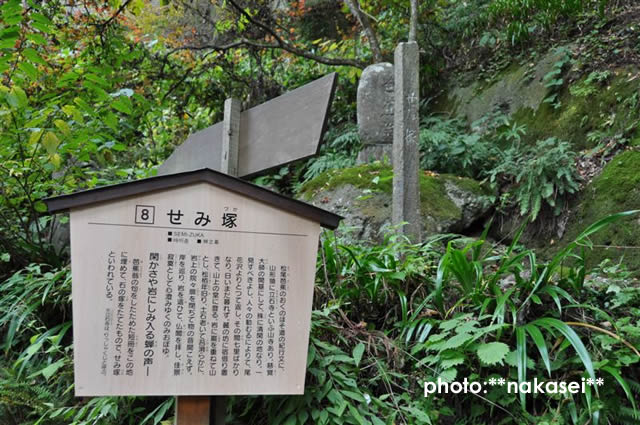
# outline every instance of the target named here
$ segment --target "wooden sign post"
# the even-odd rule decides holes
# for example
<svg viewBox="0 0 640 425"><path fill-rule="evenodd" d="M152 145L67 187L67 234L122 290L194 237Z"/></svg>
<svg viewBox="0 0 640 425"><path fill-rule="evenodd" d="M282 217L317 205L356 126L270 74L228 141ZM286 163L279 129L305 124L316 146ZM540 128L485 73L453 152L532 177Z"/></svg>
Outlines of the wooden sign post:
<svg viewBox="0 0 640 425"><path fill-rule="evenodd" d="M212 401L222 397L192 396L180 396L176 398L176 425L216 425L224 423L224 406L220 406L223 413L219 413L215 405Z"/></svg>
<svg viewBox="0 0 640 425"><path fill-rule="evenodd" d="M176 425L224 425L225 421L226 405L226 396L196 397L183 396L176 398ZM240 123L240 101L233 98L225 100L221 155L220 171L232 176L237 176L238 168L239 135Z"/></svg>
<svg viewBox="0 0 640 425"><path fill-rule="evenodd" d="M330 74L267 102L241 112L238 102L226 106L239 112L239 119L233 123L238 139L238 167L236 175L243 178L251 177L271 169L285 165L294 161L311 157L318 153L328 118L328 111L334 95L337 78L335 74ZM165 175L206 168L220 171L223 141L229 130L225 122L220 122L214 125L194 133L187 138L159 168L158 175Z"/></svg>
<svg viewBox="0 0 640 425"><path fill-rule="evenodd" d="M71 235L75 391L77 396L119 395L177 395L176 416L178 425L222 424L225 416L224 395L303 394L315 270L320 227L336 228L342 217L286 197L208 167L104 187L45 200L50 213L70 211ZM224 128L216 168L232 174L242 165L240 110L237 100L226 101Z"/></svg>

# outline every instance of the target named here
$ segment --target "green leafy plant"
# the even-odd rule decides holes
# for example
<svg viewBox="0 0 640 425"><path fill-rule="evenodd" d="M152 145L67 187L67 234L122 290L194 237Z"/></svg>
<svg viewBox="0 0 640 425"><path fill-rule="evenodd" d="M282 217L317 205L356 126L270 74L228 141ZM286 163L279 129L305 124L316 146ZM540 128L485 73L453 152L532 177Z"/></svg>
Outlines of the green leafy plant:
<svg viewBox="0 0 640 425"><path fill-rule="evenodd" d="M503 152L497 165L488 172L490 182L496 187L503 187L509 193L512 203L517 205L521 215L528 215L535 221L544 203L551 207L556 214L560 213L565 206L567 196L576 192L579 187L579 179L575 166L576 154L572 151L569 143L555 138L550 138L545 140L538 141L534 147L525 147L521 149L512 147Z"/></svg>
<svg viewBox="0 0 640 425"><path fill-rule="evenodd" d="M536 32L551 31L553 26L562 18L574 19L589 11L594 11L602 15L606 6L610 4L608 0L569 0L565 1L545 0L493 0L489 6L488 13L491 19L506 25L507 39L513 45L524 43Z"/></svg>
<svg viewBox="0 0 640 425"><path fill-rule="evenodd" d="M361 146L357 126L351 125L345 125L347 126L335 127L326 133L325 137L325 141L321 149L320 155L310 160L304 173L304 181L308 181L328 170L339 168L346 168L355 164L356 157Z"/></svg>
<svg viewBox="0 0 640 425"><path fill-rule="evenodd" d="M624 366L619 364L611 371L602 368L602 363L595 363L586 344L574 328L588 328L612 338L618 345L631 350L634 363L640 361L640 353L619 335L583 321L565 321L549 316L547 310L535 309L535 305L543 306L547 297L556 305L558 315L563 315L563 309L585 308L575 297L584 297L586 274L583 255L576 255L573 251L582 246L589 247L589 237L614 222L638 211L632 211L607 217L589 226L571 243L561 250L548 263L538 263L534 252L530 250L517 252L516 247L524 226L505 253L499 256L491 255L491 251L483 247L484 239L457 249L451 241L438 266L433 303L443 317L465 305L474 305L476 314L459 315L439 324L440 334L432 334L425 343L420 343L414 348L413 353L423 350L434 351L433 355L425 358L424 362L431 365L442 363L450 368L456 365L468 365L469 352L476 351L486 365L500 362L507 359L504 346L489 341L479 345L478 336L493 334L498 338L505 333L515 340L513 364L516 368L516 379L522 383L528 378L530 345L535 348L549 377L559 367L557 352L554 368L548 339L563 338L566 342L560 346L560 353L567 347L572 347L589 377L595 379L597 370L612 375L635 412L636 407L628 382L620 377L619 368ZM602 412L596 406L591 393L587 393L585 399L594 422L598 422ZM525 395L521 394L520 401L522 409L526 410ZM573 265L567 273L563 264L573 261ZM446 376L457 376L456 368L448 371ZM511 320L512 332L502 328ZM449 289L447 298L457 301L447 303L443 295ZM595 309L598 315L608 316L603 310ZM561 364L568 366L569 358L564 358ZM505 285L512 278L513 284ZM459 295L451 297L451 291ZM489 319L483 327L481 322Z"/></svg>
<svg viewBox="0 0 640 425"><path fill-rule="evenodd" d="M611 76L611 72L607 70L602 71L593 71L589 74L585 80L581 82L570 87L569 92L570 90L571 95L579 97L588 97L596 93L601 87L600 86L608 80Z"/></svg>
<svg viewBox="0 0 640 425"><path fill-rule="evenodd" d="M498 145L504 141L520 140L520 136L525 132L524 128L510 123L504 114L497 113L488 115L473 123L468 131L466 124L458 119L443 119L437 116L433 116L422 120L419 139L421 156L421 168L443 173L452 173L469 177L479 177L483 175L484 171L490 168L498 157L499 153Z"/></svg>
<svg viewBox="0 0 640 425"><path fill-rule="evenodd" d="M555 53L560 58L553 64L552 68L543 78L544 87L548 89L549 93L543 102L552 104L555 109L561 108L561 102L558 100L560 91L564 84L564 80L562 76L564 69L571 59L570 52L566 47L556 48Z"/></svg>

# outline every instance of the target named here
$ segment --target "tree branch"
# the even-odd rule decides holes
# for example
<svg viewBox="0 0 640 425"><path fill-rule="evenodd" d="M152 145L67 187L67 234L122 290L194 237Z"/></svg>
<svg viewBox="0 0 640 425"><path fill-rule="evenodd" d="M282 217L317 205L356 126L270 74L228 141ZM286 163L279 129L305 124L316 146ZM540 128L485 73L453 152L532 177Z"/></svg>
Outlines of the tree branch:
<svg viewBox="0 0 640 425"><path fill-rule="evenodd" d="M369 16L361 10L359 0L344 0L351 12L357 19L360 24L363 28L369 42L373 55L374 62L383 62L383 57L378 40L369 20Z"/></svg>
<svg viewBox="0 0 640 425"><path fill-rule="evenodd" d="M108 20L100 24L103 28L109 26L126 8L131 2L133 0L126 0L117 10Z"/></svg>
<svg viewBox="0 0 640 425"><path fill-rule="evenodd" d="M410 23L410 27L408 39L409 42L415 42L416 40L418 20L418 0L410 0L411 6Z"/></svg>
<svg viewBox="0 0 640 425"><path fill-rule="evenodd" d="M331 58L314 54L297 47L283 39L276 31L266 24L254 18L249 14L234 0L228 0L228 3L231 4L236 11L242 15L251 23L255 25L273 37L277 43L263 43L243 38L235 42L256 47L271 49L282 49L291 53L326 65L349 66L364 68L367 63L360 61L348 59Z"/></svg>
<svg viewBox="0 0 640 425"><path fill-rule="evenodd" d="M166 56L170 56L178 51L187 50L197 51L206 50L214 50L222 52L235 48L239 48L244 46L248 46L266 49L281 49L302 57L327 65L340 66L351 66L363 69L367 64L364 62L350 59L330 58L314 54L293 46L287 43L271 43L261 42L244 38L240 38L232 42L220 45L214 44L209 44L198 46L187 45L175 48L168 52Z"/></svg>

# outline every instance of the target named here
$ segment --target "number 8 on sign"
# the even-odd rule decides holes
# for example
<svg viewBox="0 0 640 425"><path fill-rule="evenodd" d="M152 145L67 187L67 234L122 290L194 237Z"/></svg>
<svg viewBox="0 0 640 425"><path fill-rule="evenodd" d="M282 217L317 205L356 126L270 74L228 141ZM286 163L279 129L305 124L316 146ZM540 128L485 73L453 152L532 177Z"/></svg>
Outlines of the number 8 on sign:
<svg viewBox="0 0 640 425"><path fill-rule="evenodd" d="M140 205L136 205L136 209L135 222L137 224L154 224L155 210L155 206Z"/></svg>

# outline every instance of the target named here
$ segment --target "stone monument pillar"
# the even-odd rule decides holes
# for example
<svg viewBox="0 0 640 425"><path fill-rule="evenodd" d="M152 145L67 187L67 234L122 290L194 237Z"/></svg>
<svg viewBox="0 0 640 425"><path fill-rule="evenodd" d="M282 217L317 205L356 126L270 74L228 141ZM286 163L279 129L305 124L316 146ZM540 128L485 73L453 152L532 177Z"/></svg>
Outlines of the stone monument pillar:
<svg viewBox="0 0 640 425"><path fill-rule="evenodd" d="M364 146L358 157L357 162L362 163L374 160L381 160L386 156L391 162L392 154L394 111L394 69L391 63L378 63L369 66L362 72L357 91L357 119L360 138Z"/></svg>
<svg viewBox="0 0 640 425"><path fill-rule="evenodd" d="M392 223L397 224L406 223L401 230L414 244L421 241L421 225L419 171L419 148L418 144L419 130L419 55L418 44L414 41L403 43L399 43L395 51L395 118L393 144L393 170Z"/></svg>

